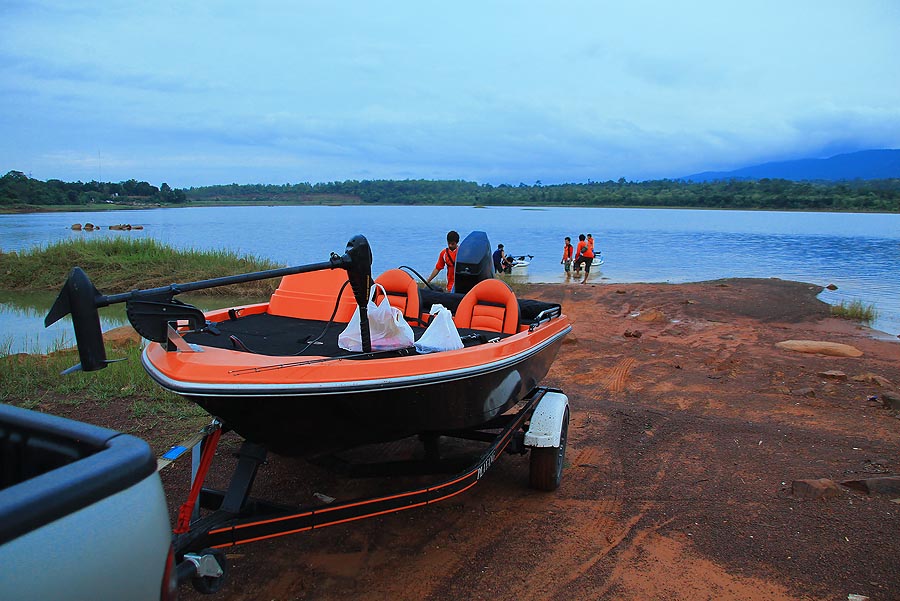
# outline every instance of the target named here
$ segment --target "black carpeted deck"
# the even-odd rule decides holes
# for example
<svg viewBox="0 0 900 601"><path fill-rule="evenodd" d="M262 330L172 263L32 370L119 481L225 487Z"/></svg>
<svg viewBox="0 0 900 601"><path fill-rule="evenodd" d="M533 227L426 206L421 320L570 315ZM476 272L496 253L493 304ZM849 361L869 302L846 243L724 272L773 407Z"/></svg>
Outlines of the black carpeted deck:
<svg viewBox="0 0 900 601"><path fill-rule="evenodd" d="M242 350L264 355L281 356L352 356L356 354L340 348L337 343L338 337L347 324L314 320L309 320L265 314L257 314L217 323L218 335L211 332L190 333L184 337L189 343L211 347ZM508 336L495 332L466 329L460 329L459 332L466 346L480 344L494 338ZM425 327L413 327L414 338L418 339L425 331ZM474 334L475 338L466 339Z"/></svg>

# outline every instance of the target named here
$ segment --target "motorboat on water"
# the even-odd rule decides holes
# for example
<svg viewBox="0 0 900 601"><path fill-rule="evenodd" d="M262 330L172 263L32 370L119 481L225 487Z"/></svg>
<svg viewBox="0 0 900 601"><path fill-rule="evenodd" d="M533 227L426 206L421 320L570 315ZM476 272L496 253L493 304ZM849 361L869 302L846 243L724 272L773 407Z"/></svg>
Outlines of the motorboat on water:
<svg viewBox="0 0 900 601"><path fill-rule="evenodd" d="M352 238L342 256L332 253L326 262L106 296L99 294L83 271L75 267L44 323L48 325L71 312L81 361L76 367L90 372L108 365L96 308L123 301L132 326L148 341L141 360L149 376L163 387L193 401L246 439L275 453L296 456L355 445L401 439L405 437L490 427L545 377L571 327L559 304L518 298L503 281L493 278L490 245L485 232L473 232L460 244L456 267L456 284L452 293L421 287L407 269L391 269L372 279L372 251L363 235ZM366 311L372 285L379 284L390 303L400 311L418 339L426 331L433 306L442 305L450 310L464 348L440 352L420 353L414 347L372 351ZM203 312L174 298L178 293L266 278L283 278L268 302ZM363 348L357 352L343 350L337 338L358 311Z"/></svg>

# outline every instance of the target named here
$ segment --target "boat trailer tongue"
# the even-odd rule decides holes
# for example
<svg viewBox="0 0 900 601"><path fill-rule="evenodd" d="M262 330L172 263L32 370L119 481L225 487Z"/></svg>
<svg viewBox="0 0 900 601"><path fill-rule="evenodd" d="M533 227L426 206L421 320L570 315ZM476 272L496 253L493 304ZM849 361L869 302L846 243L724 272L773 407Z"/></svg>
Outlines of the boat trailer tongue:
<svg viewBox="0 0 900 601"><path fill-rule="evenodd" d="M73 267L56 300L45 318L45 328L71 313L80 362L62 373L77 371L96 371L115 361L107 359L103 339L98 309L117 303L126 303L126 313L131 324L142 337L166 345L174 344L170 333L178 322L187 322L187 327L193 330L207 329L214 331L215 326L208 323L200 309L173 298L178 294L217 287L328 269L345 268L360 314L361 338L364 352L371 352L371 346L366 307L372 279L371 271L372 251L364 235L356 235L348 241L344 254L340 256L333 252L328 260L323 262L242 274L111 295L101 295L81 267Z"/></svg>

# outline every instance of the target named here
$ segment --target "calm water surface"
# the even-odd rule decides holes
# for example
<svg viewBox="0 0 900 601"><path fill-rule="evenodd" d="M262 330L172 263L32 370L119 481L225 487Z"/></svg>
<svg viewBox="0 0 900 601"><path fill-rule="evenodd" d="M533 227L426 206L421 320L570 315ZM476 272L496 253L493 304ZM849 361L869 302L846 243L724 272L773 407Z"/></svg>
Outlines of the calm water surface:
<svg viewBox="0 0 900 601"><path fill-rule="evenodd" d="M563 237L592 232L606 263L591 276L594 282L692 282L728 277L774 277L839 287L837 291L823 293L822 299L832 303L857 299L875 305L881 314L874 327L896 336L900 328L900 215L784 212L578 208L373 207L363 206L323 207L258 207L189 208L91 213L63 213L0 215L0 251L22 250L68 238L111 236L150 237L179 248L222 249L264 257L289 265L325 261L333 250L341 255L348 239L358 233L366 235L373 249L375 273L403 264L429 275L449 229L456 229L463 237L472 230L486 231L493 246L502 242L509 253L535 255L526 277L533 282L565 282L560 263ZM0 344L14 338L13 351L30 349L71 335L68 323L45 332L41 321L52 298L43 301L30 295L0 296ZM99 232L75 232L70 225L88 222L105 227ZM104 228L121 222L144 226L144 230L112 231ZM103 324L110 326L122 323L115 315Z"/></svg>

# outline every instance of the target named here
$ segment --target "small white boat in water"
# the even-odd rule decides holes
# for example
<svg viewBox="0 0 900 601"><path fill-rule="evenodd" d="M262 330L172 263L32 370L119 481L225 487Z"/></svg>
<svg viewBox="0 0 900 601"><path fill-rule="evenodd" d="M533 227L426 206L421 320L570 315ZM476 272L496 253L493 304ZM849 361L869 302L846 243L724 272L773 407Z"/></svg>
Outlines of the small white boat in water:
<svg viewBox="0 0 900 601"><path fill-rule="evenodd" d="M533 259L533 255L508 255L504 261L504 266L503 273L512 274L520 274L525 272L530 264L531 260Z"/></svg>

